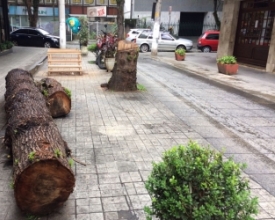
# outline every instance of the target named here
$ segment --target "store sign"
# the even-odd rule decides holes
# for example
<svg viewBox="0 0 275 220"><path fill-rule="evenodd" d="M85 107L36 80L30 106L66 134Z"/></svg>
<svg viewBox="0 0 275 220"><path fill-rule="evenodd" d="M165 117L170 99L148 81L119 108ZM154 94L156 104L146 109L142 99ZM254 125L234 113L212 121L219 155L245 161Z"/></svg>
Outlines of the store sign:
<svg viewBox="0 0 275 220"><path fill-rule="evenodd" d="M87 7L87 17L106 17L107 15L107 13L106 6L99 6L97 7Z"/></svg>
<svg viewBox="0 0 275 220"><path fill-rule="evenodd" d="M54 16L52 15L58 16L59 14L58 8L56 6L55 8L49 7L39 7L38 10L38 16ZM27 8L23 6L9 6L9 15L28 15ZM69 14L69 10L67 7L65 10L66 15L67 14Z"/></svg>

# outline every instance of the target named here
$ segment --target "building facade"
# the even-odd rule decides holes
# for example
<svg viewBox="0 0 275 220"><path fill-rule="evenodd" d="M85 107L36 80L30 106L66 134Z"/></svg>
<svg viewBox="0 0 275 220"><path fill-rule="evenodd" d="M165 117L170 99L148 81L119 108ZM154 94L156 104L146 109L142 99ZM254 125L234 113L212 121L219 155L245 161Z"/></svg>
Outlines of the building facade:
<svg viewBox="0 0 275 220"><path fill-rule="evenodd" d="M103 7L105 12L103 16L91 18L91 22L94 21L110 21L114 22L117 12L116 4L116 0L65 0L65 10L66 18L71 16L78 17L83 16L87 16L87 8L92 7ZM50 33L55 35L59 35L59 19L58 0L40 0L37 27L40 27L46 30ZM22 0L8 0L9 16L9 20L12 31L20 27L29 26L28 16L26 8L24 5ZM67 31L69 33L69 27Z"/></svg>
<svg viewBox="0 0 275 220"><path fill-rule="evenodd" d="M181 36L197 36L201 35L204 30L209 29L217 29L213 15L213 9L214 7L213 0L173 0L165 1L167 0L162 0L160 20L161 24L167 31L170 26L174 28L174 34ZM133 0L133 13L132 17L139 20L138 24L139 23L145 23L149 26L153 22L152 15L152 8L154 0ZM219 0L218 14L221 20L222 14L222 1Z"/></svg>
<svg viewBox="0 0 275 220"><path fill-rule="evenodd" d="M220 57L224 55L233 55L237 57L238 62L244 63L250 65L262 67L268 72L274 72L275 68L275 30L274 26L275 4L275 0L245 0L241 1L237 0L224 0L223 13L223 17L221 25L221 30L217 57Z"/></svg>

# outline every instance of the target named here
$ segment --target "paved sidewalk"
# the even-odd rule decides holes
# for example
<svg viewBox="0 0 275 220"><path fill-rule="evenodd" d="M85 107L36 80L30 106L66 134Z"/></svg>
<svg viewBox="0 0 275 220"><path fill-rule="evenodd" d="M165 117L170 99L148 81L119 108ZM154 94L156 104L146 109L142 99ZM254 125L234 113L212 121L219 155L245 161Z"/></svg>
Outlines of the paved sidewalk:
<svg viewBox="0 0 275 220"><path fill-rule="evenodd" d="M90 52L83 60L84 76L51 76L57 80L72 91L72 108L70 114L64 118L55 119L63 137L68 143L75 157L86 164L86 167L76 163L74 169L76 177L76 186L74 192L64 206L59 212L39 219L60 220L82 219L101 220L118 220L122 219L133 220L146 220L143 211L144 206L150 204L150 199L144 186L144 182L151 171L151 161L160 161L162 152L178 144L186 144L191 137L197 137L200 143L206 142L198 133L194 131L175 115L161 102L156 99L155 94L159 94L167 97L171 95L161 87L157 86L153 81L147 81L145 76L141 73L137 73L138 81L147 87L147 92L114 92L102 89L99 84L109 81L111 73L99 69L93 62L96 58ZM269 75L270 79L261 77L257 80L252 79L240 70L239 75L235 76L225 76L216 72L213 67L206 65L201 61L199 65L195 63L195 59L191 62L192 53L186 61L178 63L172 57L164 58L160 52L158 59L175 66L192 70L194 74L204 74L212 80L236 82L242 81L242 83L237 83L240 89L246 90L269 101L273 101L273 91L267 93L275 76ZM0 220L14 220L27 219L19 211L14 201L13 192L9 187L12 176L12 167L6 164L0 165ZM26 61L37 63L44 59L46 52L36 48L22 48L17 47L14 53L4 60L0 57L1 74L2 84L0 89L1 93L5 94L4 77L11 68L23 67L30 69L34 68ZM252 195L259 197L260 212L255 219L275 219L275 198L255 182L251 180ZM37 80L47 76L47 67L44 63L33 77ZM0 124L4 125L5 119L1 111ZM20 66L14 64L20 60ZM261 91L257 91L260 82ZM4 127L0 132L4 136ZM0 149L1 156L5 150ZM3 97L0 101L3 108ZM154 89L154 94L149 93Z"/></svg>
<svg viewBox="0 0 275 220"><path fill-rule="evenodd" d="M252 95L268 101L275 102L275 91L274 87L275 83L275 73L270 73L264 72L262 68L256 68L250 67L243 65L239 65L239 69L237 75L226 75L218 73L216 62L216 53L210 53L194 52L186 53L186 57L185 61L176 61L174 57L174 53L159 52L157 57L151 57L150 53L145 55L151 58L166 63L178 68L187 70L191 72L197 76L207 79L213 82L219 83L239 90Z"/></svg>

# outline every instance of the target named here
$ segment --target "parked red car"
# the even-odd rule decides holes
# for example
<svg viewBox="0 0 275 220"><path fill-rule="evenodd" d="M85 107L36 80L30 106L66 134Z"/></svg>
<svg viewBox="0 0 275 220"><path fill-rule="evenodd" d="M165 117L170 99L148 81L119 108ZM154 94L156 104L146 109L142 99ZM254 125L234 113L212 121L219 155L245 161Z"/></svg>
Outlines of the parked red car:
<svg viewBox="0 0 275 220"><path fill-rule="evenodd" d="M220 32L216 30L206 30L199 38L197 44L197 48L203 52L206 52L217 51L218 47L219 40L219 36Z"/></svg>

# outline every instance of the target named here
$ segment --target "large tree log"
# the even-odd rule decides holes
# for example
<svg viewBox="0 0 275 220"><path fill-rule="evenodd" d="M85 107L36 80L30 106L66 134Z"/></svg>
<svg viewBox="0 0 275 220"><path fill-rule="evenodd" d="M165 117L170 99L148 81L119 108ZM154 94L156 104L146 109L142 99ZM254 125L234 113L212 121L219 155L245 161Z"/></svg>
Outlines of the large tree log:
<svg viewBox="0 0 275 220"><path fill-rule="evenodd" d="M59 117L67 115L70 112L71 108L71 99L67 93L66 93L65 89L59 82L54 79L50 78L45 78L40 81L36 83L36 84L42 93L46 97L47 103L47 105L51 113L52 117Z"/></svg>
<svg viewBox="0 0 275 220"><path fill-rule="evenodd" d="M136 79L137 79L136 75L137 69L137 62L138 56L139 54L137 45L134 43L130 43L123 40L122 40L118 42L118 47L116 55L116 62L113 70L112 75L108 83L108 89L110 89L116 91L133 91L137 90Z"/></svg>
<svg viewBox="0 0 275 220"><path fill-rule="evenodd" d="M35 84L30 74L23 70L19 69L15 69L10 71L6 77L5 109L7 114L8 119L5 138L5 143L12 149L14 174L14 189L15 197L18 207L24 212L38 215L47 214L59 207L67 200L75 185L75 179L69 163L67 157L69 150L66 143L62 138L56 125L53 120L47 107L45 99Z"/></svg>

